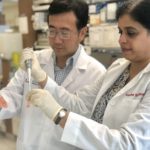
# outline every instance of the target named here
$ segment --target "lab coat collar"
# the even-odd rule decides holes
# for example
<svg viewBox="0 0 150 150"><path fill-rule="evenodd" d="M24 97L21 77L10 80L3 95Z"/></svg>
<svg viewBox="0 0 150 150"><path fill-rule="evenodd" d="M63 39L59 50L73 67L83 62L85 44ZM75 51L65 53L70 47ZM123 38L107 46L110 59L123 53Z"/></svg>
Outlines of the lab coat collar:
<svg viewBox="0 0 150 150"><path fill-rule="evenodd" d="M53 58L52 60L52 55L53 51L52 48L48 48L50 49L46 49L39 51L37 51L35 52L39 61L41 66L49 76L51 76L52 79L54 79L54 66L52 65L54 62Z"/></svg>
<svg viewBox="0 0 150 150"><path fill-rule="evenodd" d="M80 70L86 70L88 66L88 62L89 62L87 58L87 55L85 51L83 46L80 44L79 47L81 49L78 60L77 61L75 67Z"/></svg>
<svg viewBox="0 0 150 150"><path fill-rule="evenodd" d="M111 86L117 79L125 69L130 63L130 61L129 61L124 58L119 58L121 59L116 60L108 69L105 75L105 79L104 77L102 85L103 84L105 84L105 86L101 86L101 88L98 94L94 105L93 110L94 112L94 109L101 96L107 91L107 89L111 87ZM119 96L127 91L136 85L140 80L144 74L150 73L150 63L136 76L123 88L113 97L115 97Z"/></svg>
<svg viewBox="0 0 150 150"><path fill-rule="evenodd" d="M72 69L70 73L69 73L67 77L64 81L62 85L65 87L66 86L73 82L74 75L77 76L80 74L80 70L84 71L85 70L89 67L88 66L89 60L83 46L80 44L79 46L80 52L77 60L76 61L74 68L75 69ZM40 64L45 71L54 79L54 65L51 65L51 67L48 67L50 66L46 64L54 64L54 60L52 56L53 55L53 51L52 48L48 48L50 49L46 49L39 51L37 51L35 52L39 61L40 61Z"/></svg>
<svg viewBox="0 0 150 150"><path fill-rule="evenodd" d="M114 62L113 67L116 66L118 67L120 65L121 67L123 67L123 71L131 62L128 60L124 58L117 59L119 60ZM142 74L150 72L150 63L142 70ZM124 66L124 67L123 66Z"/></svg>
<svg viewBox="0 0 150 150"><path fill-rule="evenodd" d="M87 55L85 51L83 46L80 44L79 46L80 52L79 56L77 57L79 57L76 62L75 67L82 70L86 70L88 66L88 65L87 61L88 63ZM49 61L50 63L52 58L53 52L53 51L51 47L48 49L44 49L45 52L43 53L42 51L44 50L40 51L42 52L38 51L35 52L37 56L38 60L40 60L40 64L43 65L45 65L49 63Z"/></svg>
<svg viewBox="0 0 150 150"><path fill-rule="evenodd" d="M52 48L50 46L50 48L39 51L37 51L35 52L39 61L40 61L40 64L43 65L49 64L49 63L51 60L51 56L53 52Z"/></svg>
<svg viewBox="0 0 150 150"><path fill-rule="evenodd" d="M103 93L112 85L114 81L116 81L118 77L122 74L126 67L127 68L131 62L124 58L120 58L122 59L119 59L112 64L108 69L106 73L105 77L103 81L104 83L106 82L107 84L104 89L103 90L103 85L102 88L103 92L100 93ZM129 89L127 88L131 87L139 81L144 74L149 73L150 73L150 62L141 72L132 79L132 81L128 83L125 87L125 88Z"/></svg>
<svg viewBox="0 0 150 150"><path fill-rule="evenodd" d="M86 71L88 67L89 60L85 51L84 50L83 46L79 45L81 46L81 50L78 58L76 64L74 64L74 67L68 75L67 77L62 84L65 88L66 87L71 84L74 80L73 80L75 76L79 76L80 74L81 69L82 71Z"/></svg>
<svg viewBox="0 0 150 150"><path fill-rule="evenodd" d="M131 89L132 88L136 86L136 85L141 79L144 75L149 74L150 74L150 62L146 67L133 78L127 85L120 90L121 91L117 93L114 97L117 97L125 93Z"/></svg>
<svg viewBox="0 0 150 150"><path fill-rule="evenodd" d="M92 114L94 110L96 105L100 99L101 96L106 92L108 88L110 88L114 81L116 81L116 80L125 69L130 63L129 61L123 58L119 58L121 59L116 60L107 70L103 79L102 85L100 89L96 98L92 112Z"/></svg>

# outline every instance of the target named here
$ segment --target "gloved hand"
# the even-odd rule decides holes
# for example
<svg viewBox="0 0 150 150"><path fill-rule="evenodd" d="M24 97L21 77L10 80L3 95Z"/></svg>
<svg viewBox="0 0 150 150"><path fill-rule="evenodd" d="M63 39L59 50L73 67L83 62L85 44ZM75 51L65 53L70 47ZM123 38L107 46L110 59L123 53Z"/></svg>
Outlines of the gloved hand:
<svg viewBox="0 0 150 150"><path fill-rule="evenodd" d="M45 114L51 119L54 121L56 116L58 113L63 107L58 104L54 98L47 90L39 89L32 89L28 94L27 96L27 100L33 104L34 105L42 109Z"/></svg>
<svg viewBox="0 0 150 150"><path fill-rule="evenodd" d="M7 108L7 103L1 95L0 97L0 109L3 108Z"/></svg>
<svg viewBox="0 0 150 150"><path fill-rule="evenodd" d="M26 70L25 61L29 59L32 59L32 67L31 71L32 69L31 73L34 79L38 82L40 82L45 80L47 75L46 75L45 71L41 68L36 56L32 48L25 48L22 53L22 56L20 66L23 70Z"/></svg>

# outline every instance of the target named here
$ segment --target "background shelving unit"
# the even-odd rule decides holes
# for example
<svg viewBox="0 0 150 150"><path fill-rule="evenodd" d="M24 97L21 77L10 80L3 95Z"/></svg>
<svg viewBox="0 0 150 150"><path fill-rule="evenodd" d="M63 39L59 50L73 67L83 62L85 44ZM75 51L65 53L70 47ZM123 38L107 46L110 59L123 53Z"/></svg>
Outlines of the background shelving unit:
<svg viewBox="0 0 150 150"><path fill-rule="evenodd" d="M46 33L47 28L48 30L47 19L47 10L49 7L49 5L52 0L33 0L32 8L33 12L32 18L33 24L33 29L35 30L36 34L36 42L34 44L34 48L35 50L39 50L44 48L48 48L49 46L48 39Z"/></svg>
<svg viewBox="0 0 150 150"><path fill-rule="evenodd" d="M92 56L99 60L101 62L107 67L109 67L112 62L121 56L122 58L121 53L120 47L118 41L119 36L118 29L115 17L115 15L118 4L121 0L90 0L89 3L89 26L88 35L86 38L85 43L86 47Z"/></svg>

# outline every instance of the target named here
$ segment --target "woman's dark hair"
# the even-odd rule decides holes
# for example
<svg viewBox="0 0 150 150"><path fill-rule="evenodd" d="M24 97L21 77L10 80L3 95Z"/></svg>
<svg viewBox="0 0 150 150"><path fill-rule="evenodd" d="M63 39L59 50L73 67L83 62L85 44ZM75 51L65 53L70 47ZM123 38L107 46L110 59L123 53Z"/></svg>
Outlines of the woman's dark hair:
<svg viewBox="0 0 150 150"><path fill-rule="evenodd" d="M71 12L72 11L75 15L77 19L77 23L76 23L78 31L79 30L87 25L88 21L88 6L86 2L82 0L53 0L50 5L50 6L48 10L48 18L49 16L49 15L53 15L67 12Z"/></svg>
<svg viewBox="0 0 150 150"><path fill-rule="evenodd" d="M120 2L119 1L118 8L116 14L116 18L117 20L124 15L127 14L133 19L138 22L142 25L147 29L150 30L150 0L124 0Z"/></svg>

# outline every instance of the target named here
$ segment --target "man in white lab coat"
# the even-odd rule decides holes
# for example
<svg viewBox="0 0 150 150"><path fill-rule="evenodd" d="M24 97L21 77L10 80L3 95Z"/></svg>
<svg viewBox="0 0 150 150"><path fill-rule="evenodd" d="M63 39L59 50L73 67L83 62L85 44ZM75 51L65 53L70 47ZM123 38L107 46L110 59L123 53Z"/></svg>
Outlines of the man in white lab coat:
<svg viewBox="0 0 150 150"><path fill-rule="evenodd" d="M78 90L84 85L92 83L98 76L102 76L105 71L105 67L92 57L88 56L84 50L84 47L80 44L84 38L87 30L88 12L88 7L86 3L82 1L78 0L56 0L52 2L48 11L48 27L49 25L48 34L49 42L52 49L48 49L35 52L35 54L31 49L25 48L26 58L29 52L29 60L30 58L30 53L34 53L33 55L36 55L44 72L40 72L41 70L40 68L32 81L32 88L41 88L42 86L41 82L44 76L45 78L45 72L54 80L55 80L60 87L62 86L70 92L74 93ZM2 109L0 113L0 119L11 118L19 114L21 119L18 137L17 142L17 150L69 150L74 149L74 147L59 141L62 130L59 126L56 126L53 122L48 119L40 109L33 106L34 105L27 104L25 97L28 90L28 82L27 73L21 69L16 72L14 77L4 89L0 91L1 99L4 99L7 103L7 108ZM77 102L71 101L65 101L64 104L68 109L77 112L82 112L86 114L86 108L81 106L75 106ZM21 65L24 67L24 64Z"/></svg>

